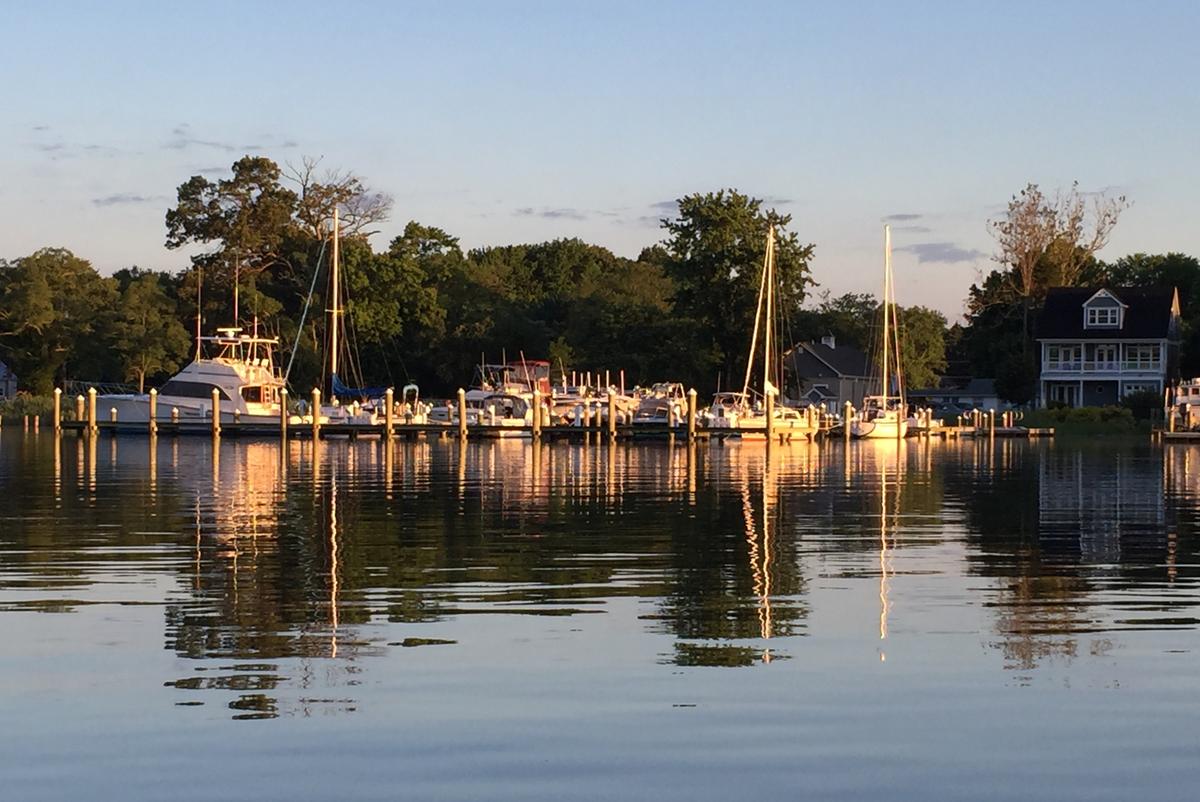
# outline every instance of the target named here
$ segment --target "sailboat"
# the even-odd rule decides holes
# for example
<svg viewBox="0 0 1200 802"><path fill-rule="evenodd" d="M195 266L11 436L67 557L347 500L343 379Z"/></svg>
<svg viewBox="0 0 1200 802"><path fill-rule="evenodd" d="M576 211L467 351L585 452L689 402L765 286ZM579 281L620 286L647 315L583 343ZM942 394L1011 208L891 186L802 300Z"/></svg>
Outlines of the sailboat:
<svg viewBox="0 0 1200 802"><path fill-rule="evenodd" d="M768 228L766 249L744 384L741 392L720 392L716 394L709 415L709 428L735 430L743 438L778 436L789 440L794 433L808 433L808 420L795 409L776 404L779 392L772 380L777 375L772 352L772 327L776 312L774 290L775 234L773 225ZM750 387L761 324L763 332L763 385L761 398L755 402Z"/></svg>
<svg viewBox="0 0 1200 802"><path fill-rule="evenodd" d="M882 330L879 366L881 372L880 395L865 397L861 411L851 423L851 434L858 438L886 438L899 439L906 436L908 426L904 388L901 372L897 314L891 258L891 243L890 226L885 225L884 286L882 304Z"/></svg>

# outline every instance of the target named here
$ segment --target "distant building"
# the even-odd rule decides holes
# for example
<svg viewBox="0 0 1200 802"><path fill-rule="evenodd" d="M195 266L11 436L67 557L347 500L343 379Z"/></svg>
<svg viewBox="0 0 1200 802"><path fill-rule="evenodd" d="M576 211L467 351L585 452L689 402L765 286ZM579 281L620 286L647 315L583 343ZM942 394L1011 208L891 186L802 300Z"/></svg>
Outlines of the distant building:
<svg viewBox="0 0 1200 802"><path fill-rule="evenodd" d="M1040 348L1039 406L1055 402L1073 407L1114 405L1131 392L1150 390L1160 394L1177 378L1180 308L1178 292L1173 288L1050 288L1035 331Z"/></svg>
<svg viewBox="0 0 1200 802"><path fill-rule="evenodd" d="M839 409L847 401L860 408L865 396L878 392L879 379L874 374L871 361L863 351L851 345L837 345L834 335L827 335L818 342L797 343L785 356L784 363L788 375L788 388L798 387L797 401L802 404L824 405L831 409Z"/></svg>
<svg viewBox="0 0 1200 802"><path fill-rule="evenodd" d="M0 362L0 399L10 398L15 396L17 392L17 377L8 367L5 363Z"/></svg>
<svg viewBox="0 0 1200 802"><path fill-rule="evenodd" d="M919 388L906 390L907 401L918 406L944 409L955 407L963 411L974 409L988 410L1005 408L996 391L994 378L945 377L937 388Z"/></svg>

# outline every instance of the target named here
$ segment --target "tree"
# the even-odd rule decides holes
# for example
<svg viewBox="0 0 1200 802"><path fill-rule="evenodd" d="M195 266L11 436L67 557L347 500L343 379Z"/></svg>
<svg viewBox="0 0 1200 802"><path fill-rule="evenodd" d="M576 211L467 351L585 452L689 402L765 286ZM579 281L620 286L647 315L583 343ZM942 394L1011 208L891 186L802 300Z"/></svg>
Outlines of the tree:
<svg viewBox="0 0 1200 802"><path fill-rule="evenodd" d="M881 323L880 306L878 299L870 293L848 293L832 298L826 291L821 297L821 302L814 308L801 310L796 316L793 331L799 341L815 341L826 335L833 335L837 345L849 345L868 352L873 344L873 334Z"/></svg>
<svg viewBox="0 0 1200 802"><path fill-rule="evenodd" d="M113 329L113 348L118 355L125 379L137 379L140 392L144 392L146 376L176 370L187 353L190 342L187 332L175 315L175 304L165 291L157 274L141 274L133 279L121 294Z"/></svg>
<svg viewBox="0 0 1200 802"><path fill-rule="evenodd" d="M697 335L693 348L711 352L710 373L720 370L726 378L734 375L744 359L753 325L768 228L774 225L776 236L777 309L786 320L799 310L811 281L809 265L815 246L800 243L796 234L786 230L791 216L762 210L762 202L731 189L713 193L695 194L679 199L677 216L661 221L667 234L665 272L675 285L673 309L676 318L688 321Z"/></svg>
<svg viewBox="0 0 1200 802"><path fill-rule="evenodd" d="M939 312L922 306L899 308L898 313L901 343L901 368L905 383L909 387L936 387L947 365L946 354L946 317Z"/></svg>
<svg viewBox="0 0 1200 802"><path fill-rule="evenodd" d="M201 176L193 176L177 189L177 206L166 213L167 247L172 249L191 244L212 245L212 249L192 257L193 264L230 280L236 272L252 275L266 270L280 259L280 247L289 228L298 202L297 194L282 186L280 167L268 158L246 156L232 164L232 177L213 182Z"/></svg>
<svg viewBox="0 0 1200 802"><path fill-rule="evenodd" d="M284 177L294 183L298 188L295 215L297 222L310 238L320 240L327 236L335 207L339 210L339 228L344 236L369 236L375 232L367 229L389 218L393 199L386 194L370 190L360 177L348 171L331 169L326 171L318 181L317 172L321 159L304 156L299 166L289 165Z"/></svg>
<svg viewBox="0 0 1200 802"><path fill-rule="evenodd" d="M52 390L56 379L64 379L67 367L85 355L91 359L74 371L78 375L84 370L91 371L105 350L104 338L106 317L114 308L117 293L114 280L100 277L89 262L62 248L46 248L10 263L0 263L0 351L25 385L35 393L45 394ZM90 379L102 379L98 371L91 375L81 374Z"/></svg>

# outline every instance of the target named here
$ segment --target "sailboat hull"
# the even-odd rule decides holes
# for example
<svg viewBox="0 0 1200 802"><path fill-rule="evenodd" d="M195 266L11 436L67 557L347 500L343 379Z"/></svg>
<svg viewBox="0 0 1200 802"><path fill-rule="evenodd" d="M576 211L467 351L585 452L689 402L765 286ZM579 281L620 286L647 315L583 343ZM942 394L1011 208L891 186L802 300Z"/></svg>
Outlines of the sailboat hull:
<svg viewBox="0 0 1200 802"><path fill-rule="evenodd" d="M851 435L856 438L863 439L897 439L904 438L907 434L908 423L906 419L888 416L868 421L855 421L851 423Z"/></svg>

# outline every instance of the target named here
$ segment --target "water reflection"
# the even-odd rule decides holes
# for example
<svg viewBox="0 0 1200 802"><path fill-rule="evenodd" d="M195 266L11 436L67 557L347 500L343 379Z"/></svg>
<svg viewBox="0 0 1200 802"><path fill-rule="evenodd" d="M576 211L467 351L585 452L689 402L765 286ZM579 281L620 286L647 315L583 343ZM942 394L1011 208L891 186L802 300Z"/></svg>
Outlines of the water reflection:
<svg viewBox="0 0 1200 802"><path fill-rule="evenodd" d="M228 706L230 716L255 718L349 712L371 702L362 677L380 664L433 673L501 634L509 650L530 649L533 666L540 643L585 632L587 650L636 634L651 662L677 669L754 666L761 674L813 659L832 641L850 643L846 659L898 664L945 631L966 632L1023 682L1036 680L1038 669L1108 656L1124 632L1194 630L1200 459L1189 448L1155 449L1145 445L1021 443L1015 441L702 445L422 441L370 442L253 442L130 438L114 452L105 438L4 440L0 456L0 614L49 610L82 614L91 606L146 604L161 606L163 642L181 667L164 681L178 692L174 703Z"/></svg>

